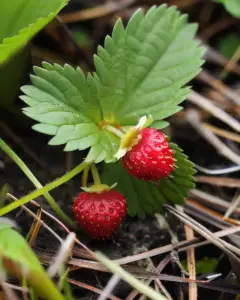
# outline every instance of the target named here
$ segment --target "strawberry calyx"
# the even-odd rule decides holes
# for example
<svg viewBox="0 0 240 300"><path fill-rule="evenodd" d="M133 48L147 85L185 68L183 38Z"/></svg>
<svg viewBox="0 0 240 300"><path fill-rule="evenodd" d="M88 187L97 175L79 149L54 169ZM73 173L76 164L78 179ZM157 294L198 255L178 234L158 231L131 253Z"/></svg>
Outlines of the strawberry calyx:
<svg viewBox="0 0 240 300"><path fill-rule="evenodd" d="M114 184L110 186L106 184L102 184L101 181L97 168L95 164L90 164L92 165L87 165L83 173L82 187L80 188L86 192L91 193L101 193L107 191L109 191L114 188L117 184L118 183L114 183ZM89 186L87 186L88 176L89 169L90 169L93 177L93 185Z"/></svg>
<svg viewBox="0 0 240 300"><path fill-rule="evenodd" d="M151 115L148 116L144 116L140 118L138 123L136 126L132 127L130 127L122 137L120 142L120 146L116 154L115 153L115 158L118 159L122 158L126 153L132 149L132 147L136 145L141 138L141 130L149 126L153 121L153 119Z"/></svg>
<svg viewBox="0 0 240 300"><path fill-rule="evenodd" d="M105 184L101 184L102 183L98 184L93 184L92 186L88 187L82 187L80 188L86 192L91 193L102 193L104 191L109 191L115 187L116 187L117 183L116 183L111 186Z"/></svg>

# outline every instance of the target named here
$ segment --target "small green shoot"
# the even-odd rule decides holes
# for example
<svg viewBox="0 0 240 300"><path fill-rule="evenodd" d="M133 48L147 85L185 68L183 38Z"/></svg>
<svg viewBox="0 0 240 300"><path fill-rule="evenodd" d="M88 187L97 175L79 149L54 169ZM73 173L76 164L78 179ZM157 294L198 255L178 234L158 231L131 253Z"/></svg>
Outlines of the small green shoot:
<svg viewBox="0 0 240 300"><path fill-rule="evenodd" d="M212 273L214 272L217 266L217 264L218 260L216 258L212 258L204 257L204 259L196 261L196 274L203 274L201 275ZM187 263L186 261L182 261L181 263L185 270L187 270Z"/></svg>

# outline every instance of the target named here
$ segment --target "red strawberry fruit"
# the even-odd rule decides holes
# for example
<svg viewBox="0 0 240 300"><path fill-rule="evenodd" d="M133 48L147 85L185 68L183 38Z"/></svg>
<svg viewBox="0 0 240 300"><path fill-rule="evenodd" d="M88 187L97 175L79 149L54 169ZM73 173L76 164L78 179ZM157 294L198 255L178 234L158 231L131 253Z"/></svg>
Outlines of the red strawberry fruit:
<svg viewBox="0 0 240 300"><path fill-rule="evenodd" d="M123 156L122 161L124 167L128 172L130 174L140 179L145 180L158 180L162 178L166 178L174 169L174 162L173 153L169 146L169 145L164 134L152 128L144 128L140 133L140 137L137 144L136 144Z"/></svg>
<svg viewBox="0 0 240 300"><path fill-rule="evenodd" d="M81 225L86 232L93 238L100 239L104 239L108 238L116 231L123 221L126 215L127 211L126 201L122 194L117 191L113 190L104 190L100 192L81 192L77 197L74 202L72 209L77 222Z"/></svg>

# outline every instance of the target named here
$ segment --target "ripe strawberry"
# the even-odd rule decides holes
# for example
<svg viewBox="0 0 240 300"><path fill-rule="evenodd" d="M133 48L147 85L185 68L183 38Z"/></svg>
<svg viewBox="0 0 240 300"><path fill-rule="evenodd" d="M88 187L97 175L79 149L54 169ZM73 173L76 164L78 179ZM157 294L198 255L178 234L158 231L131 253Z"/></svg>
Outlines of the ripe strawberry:
<svg viewBox="0 0 240 300"><path fill-rule="evenodd" d="M124 156L122 159L123 166L128 172L130 174L140 179L145 180L158 180L162 178L166 178L174 169L174 160L172 150L171 150L164 134L152 128L146 128L141 131L140 136L139 142L130 149Z"/></svg>
<svg viewBox="0 0 240 300"><path fill-rule="evenodd" d="M72 207L74 216L75 216L76 220L83 228L92 238L101 239L105 239L110 237L117 229L123 221L126 215L127 210L126 201L122 194L117 191L113 190L104 190L100 192L81 192L77 197Z"/></svg>

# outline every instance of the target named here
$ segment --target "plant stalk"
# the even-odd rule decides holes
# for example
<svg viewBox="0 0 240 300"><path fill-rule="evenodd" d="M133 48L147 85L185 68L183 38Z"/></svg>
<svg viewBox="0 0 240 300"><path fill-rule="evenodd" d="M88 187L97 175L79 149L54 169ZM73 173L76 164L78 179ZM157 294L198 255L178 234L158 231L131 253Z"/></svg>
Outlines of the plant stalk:
<svg viewBox="0 0 240 300"><path fill-rule="evenodd" d="M94 184L95 185L101 185L101 182L99 174L95 164L91 164L91 171L93 176Z"/></svg>
<svg viewBox="0 0 240 300"><path fill-rule="evenodd" d="M124 135L124 133L120 130L115 127L114 127L110 125L105 125L104 128L105 129L110 132L117 136L117 137L122 138Z"/></svg>
<svg viewBox="0 0 240 300"><path fill-rule="evenodd" d="M0 215L3 215L36 198L42 194L46 199L52 208L61 219L73 228L76 224L66 215L58 205L52 196L47 192L68 181L82 171L86 165L86 163L81 164L72 170L56 180L48 184L44 188L42 185L30 170L19 156L0 138L0 149L2 149L19 167L34 185L38 189L27 195L17 201L10 204L0 209Z"/></svg>
<svg viewBox="0 0 240 300"><path fill-rule="evenodd" d="M91 165L87 165L84 169L83 171L82 180L82 187L87 187L88 177L90 166Z"/></svg>

